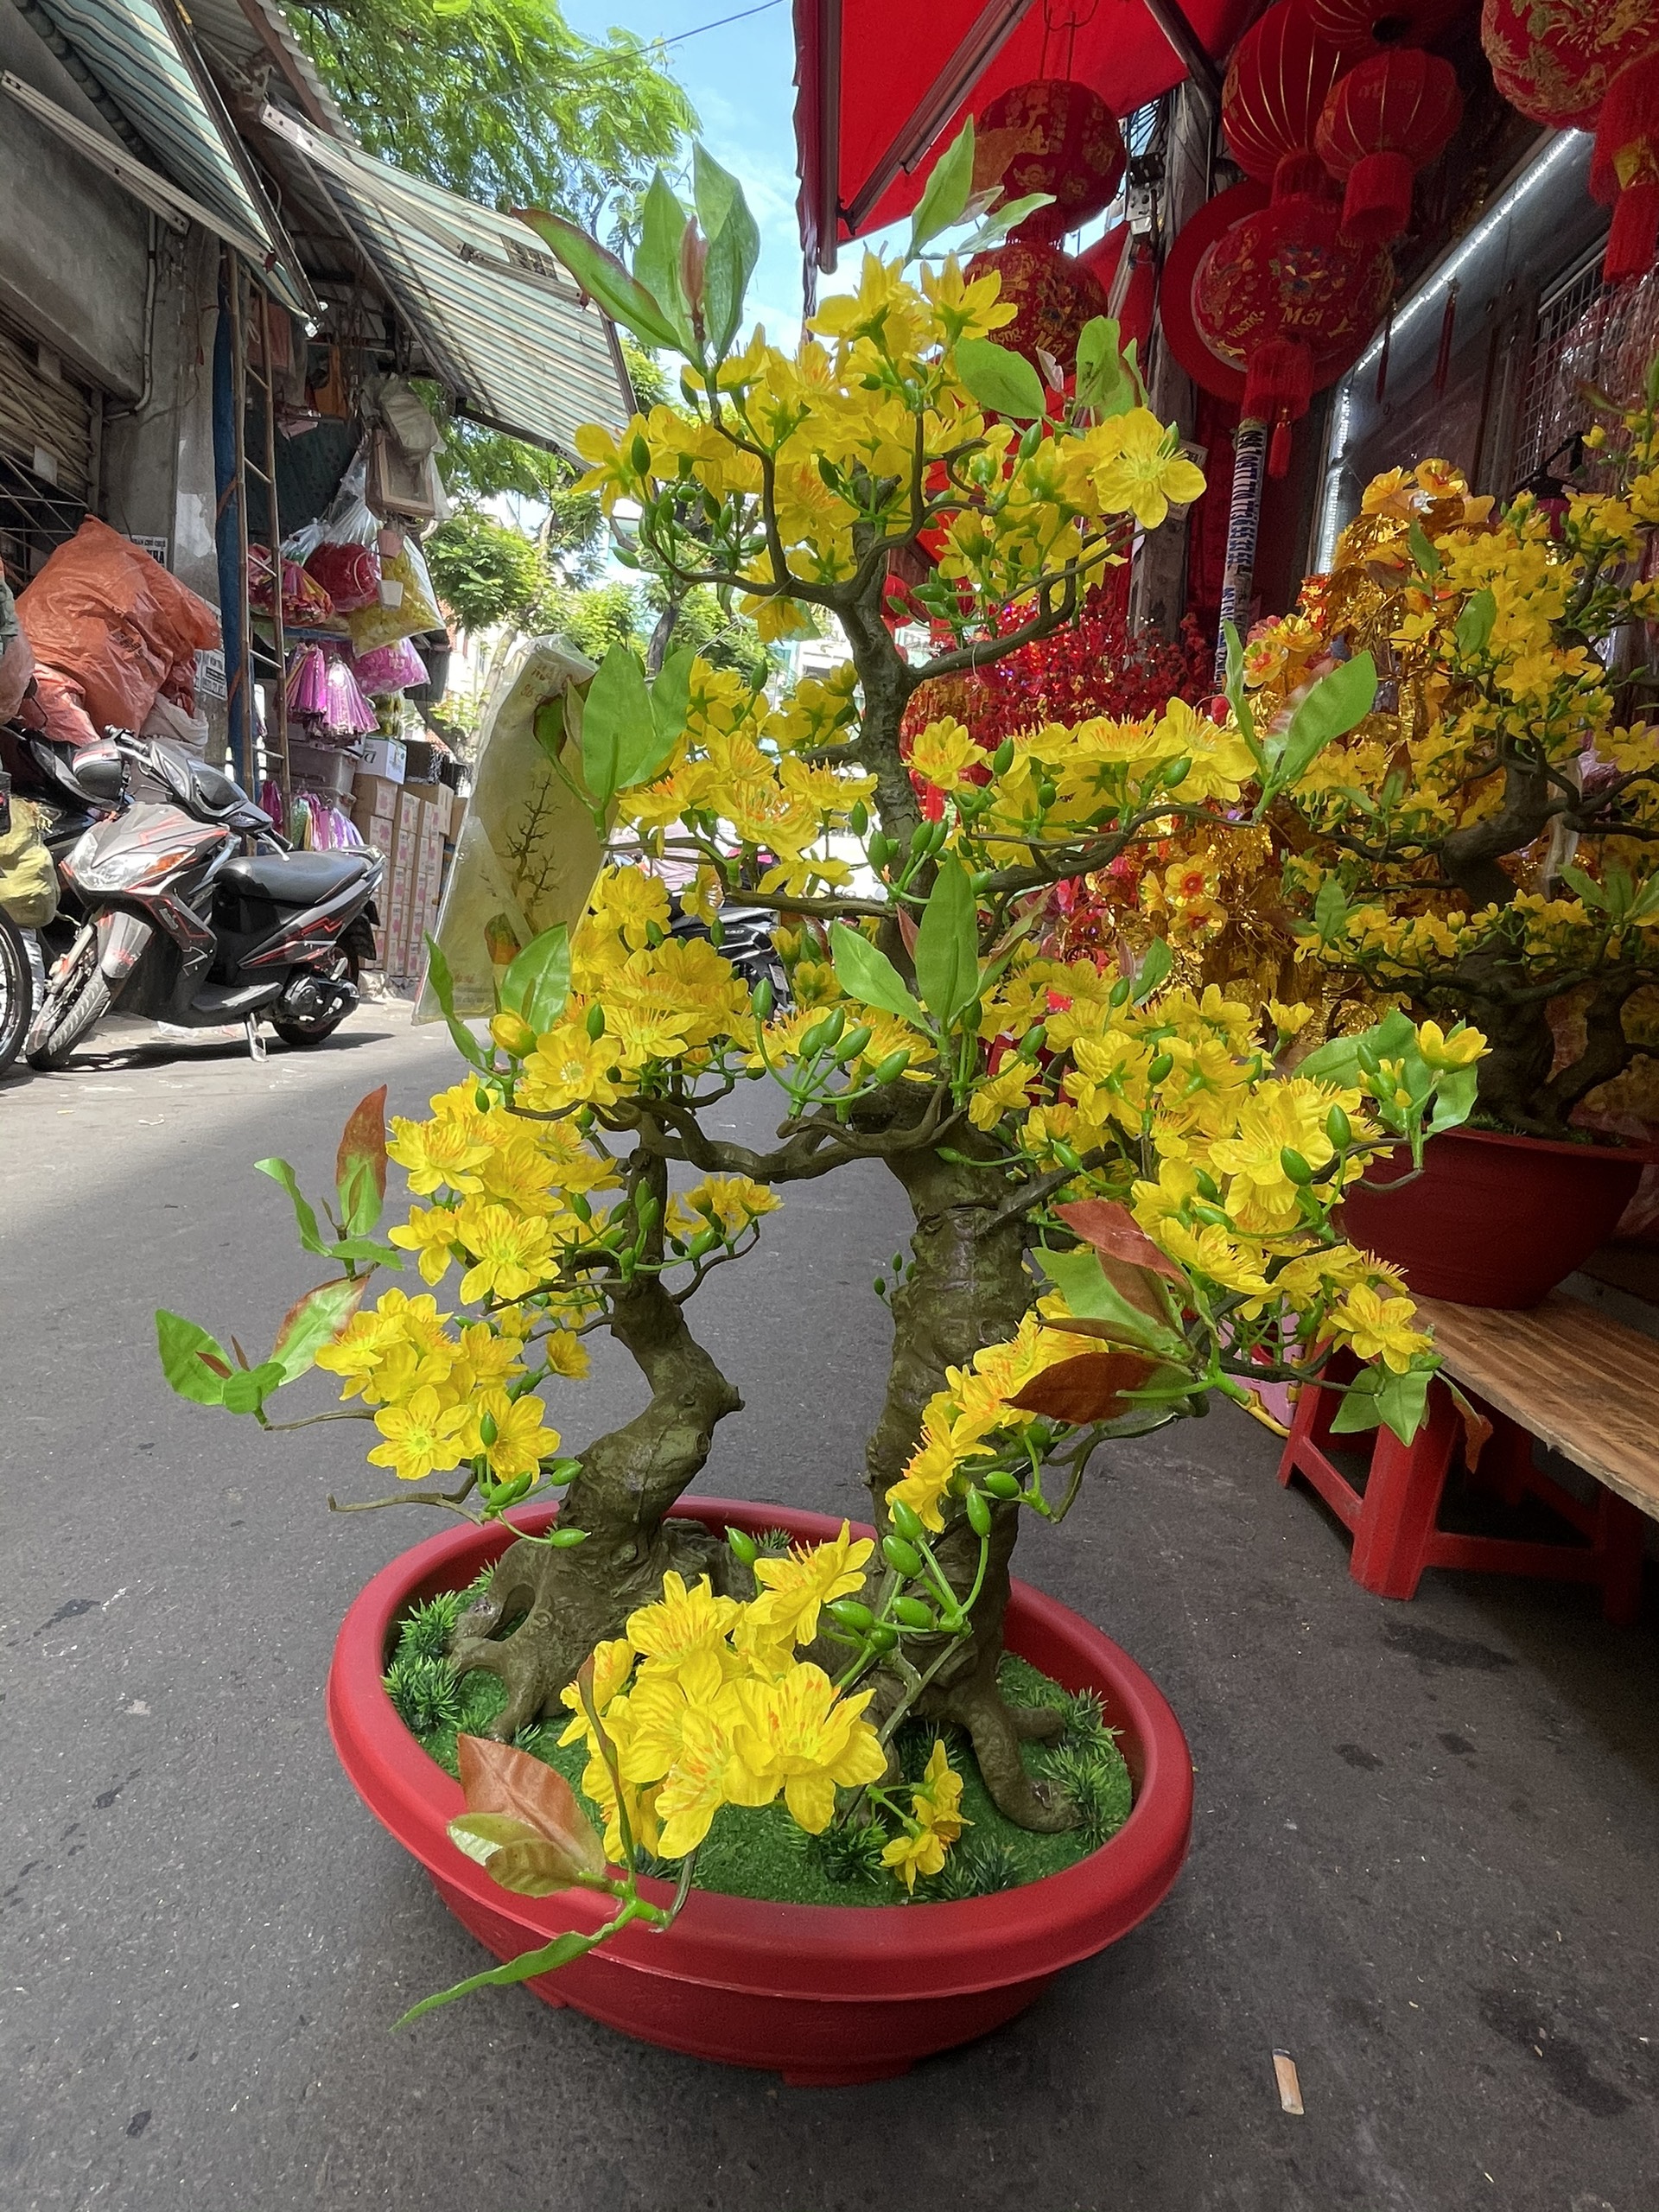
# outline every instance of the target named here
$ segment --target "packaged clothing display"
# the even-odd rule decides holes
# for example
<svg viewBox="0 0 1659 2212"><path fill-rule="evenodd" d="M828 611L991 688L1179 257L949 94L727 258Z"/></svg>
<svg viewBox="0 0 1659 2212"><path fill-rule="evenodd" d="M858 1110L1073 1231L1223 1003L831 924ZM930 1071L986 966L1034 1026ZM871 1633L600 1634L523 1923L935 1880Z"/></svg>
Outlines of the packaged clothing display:
<svg viewBox="0 0 1659 2212"><path fill-rule="evenodd" d="M88 742L107 726L138 730L163 687L188 710L194 702L182 693L197 652L219 645L218 613L129 539L93 517L87 517L71 540L57 548L17 601L17 616L39 664L39 675L57 677L47 709L49 734L72 742Z"/></svg>
<svg viewBox="0 0 1659 2212"><path fill-rule="evenodd" d="M280 785L268 779L260 787L259 804L296 850L343 850L361 849L364 842L350 816L334 797L302 789L292 791L290 806L283 808Z"/></svg>
<svg viewBox="0 0 1659 2212"><path fill-rule="evenodd" d="M349 739L378 728L378 717L342 652L321 644L310 643L298 648L289 663L288 707L290 717L313 724L318 731Z"/></svg>
<svg viewBox="0 0 1659 2212"><path fill-rule="evenodd" d="M409 639L400 639L391 644L354 657L353 666L358 683L365 695L389 694L426 683L427 666Z"/></svg>
<svg viewBox="0 0 1659 2212"><path fill-rule="evenodd" d="M337 613L346 614L378 602L382 573L378 552L373 546L355 542L325 542L319 544L304 563L306 572L327 592Z"/></svg>

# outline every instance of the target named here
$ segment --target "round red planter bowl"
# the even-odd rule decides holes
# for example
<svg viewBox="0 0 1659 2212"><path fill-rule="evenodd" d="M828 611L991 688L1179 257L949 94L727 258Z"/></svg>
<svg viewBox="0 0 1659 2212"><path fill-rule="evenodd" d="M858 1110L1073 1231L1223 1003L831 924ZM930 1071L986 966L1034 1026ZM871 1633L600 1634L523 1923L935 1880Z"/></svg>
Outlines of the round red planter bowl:
<svg viewBox="0 0 1659 2212"><path fill-rule="evenodd" d="M1443 1134L1427 1143L1422 1175L1391 1193L1386 1184L1409 1169L1409 1154L1402 1148L1372 1166L1364 1182L1348 1190L1343 1209L1344 1232L1351 1242L1398 1267L1416 1294L1476 1306L1515 1308L1534 1306L1611 1235L1650 1155L1646 1152L1464 1129Z"/></svg>
<svg viewBox="0 0 1659 2212"><path fill-rule="evenodd" d="M1107 1948L1153 1910L1173 1884L1188 1848L1192 1798L1191 1758L1178 1720L1154 1683L1117 1646L1070 1611L1016 1580L1006 1619L1007 1646L1070 1688L1097 1691L1134 1777L1136 1802L1125 1827L1104 1847L1064 1872L1018 1889L964 1902L883 1907L803 1906L758 1902L696 1890L666 1935L632 1929L586 1958L526 1986L650 2043L713 2060L776 2070L795 2085L840 2085L902 2075L918 2057L976 2038L1027 2007L1058 1972ZM406 1607L439 1592L462 1587L506 1547L511 1531L461 1527L403 1554L369 1583L345 1617L327 1688L329 1729L347 1775L371 1811L423 1866L455 1916L497 1957L509 1959L566 1929L601 1925L607 1902L577 1891L537 1901L505 1893L448 1841L445 1824L462 1808L461 1789L404 1729L382 1685L388 1649ZM691 1499L678 1510L715 1529L783 1527L809 1542L834 1536L841 1522L826 1516L715 1499ZM667 1904L670 1885L644 1881L641 1892ZM544 1512L521 1516L533 1533L552 1516Z"/></svg>

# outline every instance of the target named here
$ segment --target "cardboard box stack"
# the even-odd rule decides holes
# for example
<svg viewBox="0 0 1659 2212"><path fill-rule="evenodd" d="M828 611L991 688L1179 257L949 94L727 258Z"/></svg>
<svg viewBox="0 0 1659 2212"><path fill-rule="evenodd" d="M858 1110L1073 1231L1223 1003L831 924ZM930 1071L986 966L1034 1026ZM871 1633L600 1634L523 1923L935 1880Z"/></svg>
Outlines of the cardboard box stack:
<svg viewBox="0 0 1659 2212"><path fill-rule="evenodd" d="M401 988L416 985L423 968L426 935L435 926L445 862L445 841L450 832L453 792L442 783L411 783L359 772L353 782L353 817L364 840L385 855L388 863L377 899L380 918L376 953L389 982Z"/></svg>

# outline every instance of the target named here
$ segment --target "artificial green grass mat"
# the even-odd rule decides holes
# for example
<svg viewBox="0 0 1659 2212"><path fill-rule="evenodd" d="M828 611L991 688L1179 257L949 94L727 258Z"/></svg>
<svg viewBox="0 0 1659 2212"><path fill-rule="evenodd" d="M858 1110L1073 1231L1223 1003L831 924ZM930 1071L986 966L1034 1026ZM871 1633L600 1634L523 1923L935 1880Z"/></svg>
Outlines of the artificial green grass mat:
<svg viewBox="0 0 1659 2212"><path fill-rule="evenodd" d="M999 1686L1012 1703L1058 1708L1068 1713L1068 1731L1057 1745L1021 1745L1027 1772L1068 1786L1089 1814L1086 1826L1057 1834L1039 1834L1016 1827L996 1809L982 1783L964 1731L908 1721L898 1733L899 1758L907 1778L918 1778L934 1739L942 1733L952 1766L963 1777L962 1809L968 1825L939 1876L918 1882L912 1901L893 1872L844 1850L806 1836L791 1821L781 1800L764 1808L722 1807L697 1854L696 1882L702 1889L759 1900L807 1904L849 1905L938 1902L1017 1886L1065 1870L1121 1828L1132 1806L1132 1783L1121 1752L1086 1699L1080 1702L1039 1669L1013 1655L1003 1656ZM457 1777L456 1735L484 1732L505 1703L505 1689L494 1675L474 1670L459 1680L456 1718L415 1732L424 1750L453 1777ZM561 1724L554 1721L520 1732L517 1743L565 1775L599 1826L596 1810L579 1789L586 1745L560 1745ZM676 1867L650 1868L673 1879Z"/></svg>

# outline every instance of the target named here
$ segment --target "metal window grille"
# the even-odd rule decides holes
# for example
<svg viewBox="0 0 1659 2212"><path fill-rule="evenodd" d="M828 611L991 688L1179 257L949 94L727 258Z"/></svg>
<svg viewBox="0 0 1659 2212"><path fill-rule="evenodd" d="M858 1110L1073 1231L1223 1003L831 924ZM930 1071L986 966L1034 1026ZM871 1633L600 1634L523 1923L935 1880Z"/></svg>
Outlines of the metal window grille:
<svg viewBox="0 0 1659 2212"><path fill-rule="evenodd" d="M13 590L20 590L39 569L52 550L73 537L89 512L85 504L0 451L0 563Z"/></svg>
<svg viewBox="0 0 1659 2212"><path fill-rule="evenodd" d="M1620 407L1632 404L1641 393L1649 363L1659 351L1659 271L1633 283L1611 289L1601 283L1599 250L1541 302L1517 412L1514 474L1518 483L1541 469L1566 439L1598 419L1596 394Z"/></svg>

